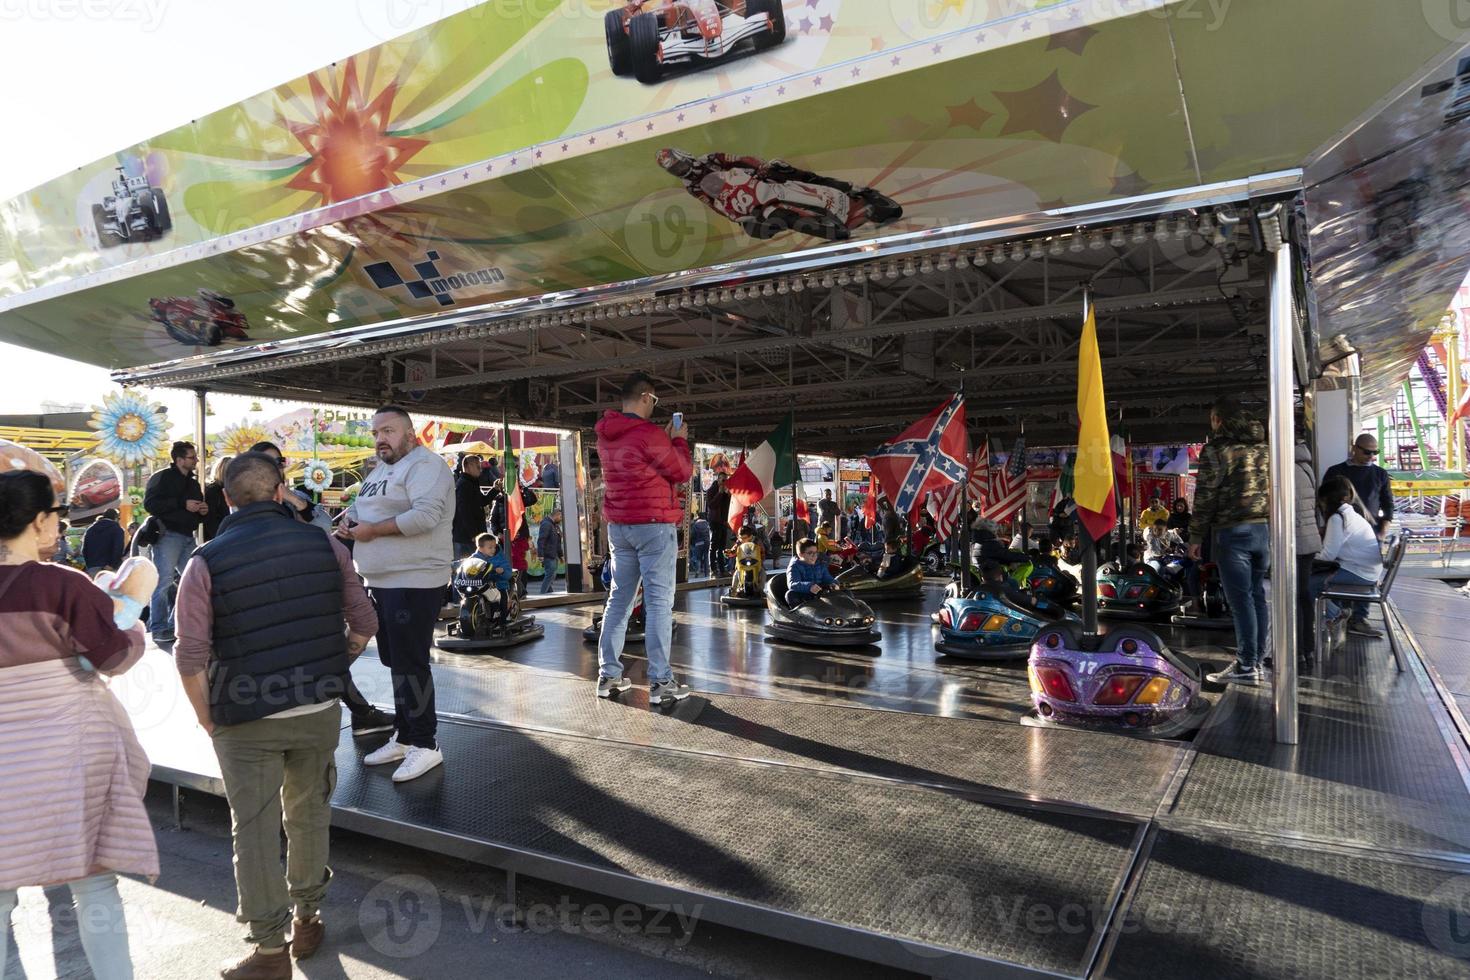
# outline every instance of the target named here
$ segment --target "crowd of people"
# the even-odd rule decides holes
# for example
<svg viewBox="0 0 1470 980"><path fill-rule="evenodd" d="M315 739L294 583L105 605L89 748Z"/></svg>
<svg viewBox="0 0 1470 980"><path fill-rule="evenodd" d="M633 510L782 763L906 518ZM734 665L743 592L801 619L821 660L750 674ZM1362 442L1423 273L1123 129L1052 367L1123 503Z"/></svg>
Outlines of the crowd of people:
<svg viewBox="0 0 1470 980"><path fill-rule="evenodd" d="M149 767L125 712L98 677L126 672L144 653L144 626L118 619L111 596L88 579L121 566L131 551L148 548L160 575L145 616L156 642L169 649L194 716L212 741L231 808L235 877L249 952L220 973L228 980L292 976L292 960L312 956L326 938L320 911L329 886L329 821L341 705L351 712L353 734L390 733L363 764L393 767L392 782L409 782L442 766L430 651L454 560L476 553L506 590L533 546L529 521L517 527L508 551L494 525L505 495L499 468L467 455L455 470L418 441L409 412L388 404L372 417L375 463L339 521L284 479L288 461L269 441L216 466L211 481L200 485L196 447L181 441L144 491L149 520L130 535L110 510L88 527L80 546L87 575L54 563L65 511L46 476L25 471L0 473L0 619L10 640L0 643L0 698L25 708L0 717L0 921L14 908L18 887L67 885L85 919L82 944L98 978L130 977L128 942L116 874L158 874L157 850L142 802ZM633 686L622 659L628 622L642 591L650 704L688 697L670 662L678 541L693 466L683 423L656 424L657 387L647 375L634 374L596 428L611 581L599 640L596 697L615 697ZM1269 617L1264 585L1270 557L1268 449L1264 429L1231 398L1221 398L1210 413L1212 436L1201 451L1194 503L1154 497L1140 515L1136 555L1157 566L1184 551L1195 567L1207 558L1217 567L1235 625L1238 655L1216 680L1254 684L1269 665ZM1374 584L1382 574L1381 540L1394 513L1392 493L1372 436L1364 434L1316 488L1310 451L1298 443L1296 509L1302 657L1311 651L1312 601L1328 583ZM931 521L910 526L882 499L872 522L841 511L829 490L793 534L786 601L797 606L837 586L826 561L843 534L855 553L882 569L905 551L921 555L934 536ZM727 564L729 493L717 479L690 530L691 569L718 574ZM992 571L1034 542L999 535L971 512L962 517L971 556ZM393 715L368 704L351 680L351 663L373 643L392 680ZM564 545L562 512L553 507L534 530L549 592ZM1078 544L1075 527L1062 508L1035 546L1064 555ZM45 759L83 761L84 778L57 782L42 777ZM1372 635L1364 608L1331 608L1331 623ZM106 815L80 823L48 820L58 812ZM88 734L67 721L81 712L94 720ZM288 838L285 868L278 859L281 828ZM0 929L0 972L8 954Z"/></svg>

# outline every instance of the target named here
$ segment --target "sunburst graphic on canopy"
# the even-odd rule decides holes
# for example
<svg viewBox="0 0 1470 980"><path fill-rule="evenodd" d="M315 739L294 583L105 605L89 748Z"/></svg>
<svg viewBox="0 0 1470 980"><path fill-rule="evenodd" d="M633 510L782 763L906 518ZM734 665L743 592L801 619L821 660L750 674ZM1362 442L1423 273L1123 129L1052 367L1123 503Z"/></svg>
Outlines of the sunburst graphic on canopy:
<svg viewBox="0 0 1470 980"><path fill-rule="evenodd" d="M335 95L328 92L318 74L307 76L316 117L304 123L283 118L282 123L310 154L311 160L286 184L289 188L319 194L324 205L345 201L403 182L402 167L430 142L426 140L389 135L398 83L390 80L369 102L359 81L355 59L348 59Z"/></svg>

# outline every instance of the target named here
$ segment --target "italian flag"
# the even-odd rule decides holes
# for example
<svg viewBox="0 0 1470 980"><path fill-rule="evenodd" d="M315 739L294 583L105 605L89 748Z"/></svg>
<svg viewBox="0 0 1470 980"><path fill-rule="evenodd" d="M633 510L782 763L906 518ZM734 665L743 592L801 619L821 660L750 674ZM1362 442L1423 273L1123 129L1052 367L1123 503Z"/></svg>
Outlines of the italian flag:
<svg viewBox="0 0 1470 980"><path fill-rule="evenodd" d="M794 451L793 418L789 413L785 420L753 451L745 458L725 485L731 499L729 524L733 531L738 531L746 509L761 501L776 488L795 483L798 477Z"/></svg>

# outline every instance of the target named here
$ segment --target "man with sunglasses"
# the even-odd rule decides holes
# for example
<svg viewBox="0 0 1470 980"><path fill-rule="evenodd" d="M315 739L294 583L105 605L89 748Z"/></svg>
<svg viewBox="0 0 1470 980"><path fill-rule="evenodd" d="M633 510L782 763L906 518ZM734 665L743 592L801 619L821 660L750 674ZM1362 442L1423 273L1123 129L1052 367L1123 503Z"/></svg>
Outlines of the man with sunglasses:
<svg viewBox="0 0 1470 980"><path fill-rule="evenodd" d="M1380 541L1384 538L1394 515L1394 501L1389 473L1375 462L1379 454L1379 446L1376 437L1370 433L1361 433L1351 448L1348 459L1329 468L1322 478L1323 486L1339 475L1347 479L1353 486L1366 518L1373 525ZM1382 636L1380 632L1367 623L1368 603L1353 603L1348 626L1349 631L1368 636Z"/></svg>
<svg viewBox="0 0 1470 980"><path fill-rule="evenodd" d="M604 482L603 517L607 524L611 559L611 583L599 641L600 668L596 696L607 698L630 688L621 660L627 626L640 582L643 588L650 702L655 705L687 698L691 690L676 680L669 663L678 543L677 532L685 508L678 489L692 477L692 460L687 430L681 419L663 427L649 421L659 401L651 377L637 372L626 381L621 391L622 411L607 411L596 425L598 455Z"/></svg>
<svg viewBox="0 0 1470 980"><path fill-rule="evenodd" d="M152 557L159 574L158 585L151 600L148 623L156 643L172 643L174 639L173 605L169 594L175 580L182 572L196 545L195 534L208 511L196 474L198 455L194 444L180 441L172 444L170 466L153 474L147 482L144 497L144 509L161 523L161 533L152 550Z"/></svg>

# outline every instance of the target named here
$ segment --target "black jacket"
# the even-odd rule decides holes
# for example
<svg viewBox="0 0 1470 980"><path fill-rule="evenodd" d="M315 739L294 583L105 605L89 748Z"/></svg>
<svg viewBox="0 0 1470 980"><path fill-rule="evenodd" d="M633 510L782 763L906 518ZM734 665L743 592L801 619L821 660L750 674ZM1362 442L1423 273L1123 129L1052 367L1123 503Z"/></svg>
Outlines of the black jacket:
<svg viewBox="0 0 1470 980"><path fill-rule="evenodd" d="M482 490L481 480L462 473L456 480L455 491L456 506L452 524L452 537L454 541L473 543L479 535L486 532L486 510L491 501Z"/></svg>
<svg viewBox="0 0 1470 980"><path fill-rule="evenodd" d="M104 567L116 570L125 557L125 535L123 529L116 521L105 518L98 518L84 533L82 541L82 552L84 565L88 568Z"/></svg>
<svg viewBox="0 0 1470 980"><path fill-rule="evenodd" d="M203 517L204 538L206 542L213 539L217 535L219 527L222 522L229 513L229 507L224 494L223 483L219 481L212 481L204 487L204 500L209 509L209 513Z"/></svg>
<svg viewBox="0 0 1470 980"><path fill-rule="evenodd" d="M1323 483L1338 476L1345 477L1353 485L1369 523L1376 529L1381 521L1391 521L1394 517L1394 501L1389 474L1384 468L1372 463L1359 466L1345 461L1329 467L1323 477Z"/></svg>
<svg viewBox="0 0 1470 980"><path fill-rule="evenodd" d="M288 508L268 501L242 507L223 521L218 536L194 553L209 568L213 617L212 656L208 668L211 719L217 724L232 725L257 720L294 707L322 703L344 695L349 668L341 568L327 535L319 527L298 522Z"/></svg>
<svg viewBox="0 0 1470 980"><path fill-rule="evenodd" d="M175 465L171 465L153 474L146 486L144 497L144 507L150 515L156 516L167 530L192 535L202 522L201 516L186 509L186 501L204 501L203 493L198 482L193 477L184 475Z"/></svg>

